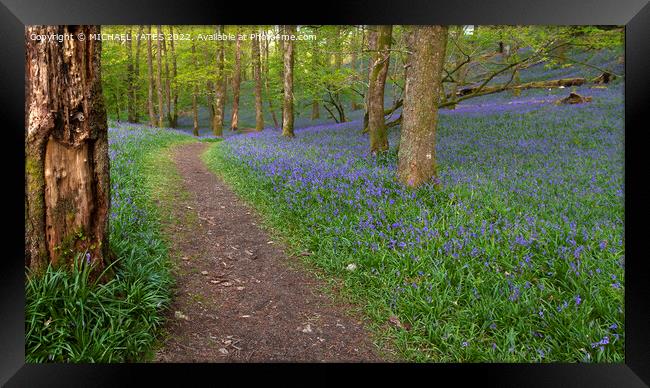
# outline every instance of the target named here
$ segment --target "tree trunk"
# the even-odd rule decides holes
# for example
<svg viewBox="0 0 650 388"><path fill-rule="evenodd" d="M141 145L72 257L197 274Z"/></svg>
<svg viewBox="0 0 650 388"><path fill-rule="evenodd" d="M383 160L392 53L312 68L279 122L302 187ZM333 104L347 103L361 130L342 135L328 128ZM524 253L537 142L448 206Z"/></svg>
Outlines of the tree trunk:
<svg viewBox="0 0 650 388"><path fill-rule="evenodd" d="M158 35L157 40L157 82L158 106L158 118L157 123L158 127L163 127L163 119L164 115L163 96L162 73L162 47L161 38L162 32L161 25L158 25L157 28Z"/></svg>
<svg viewBox="0 0 650 388"><path fill-rule="evenodd" d="M288 137L294 137L294 113L293 78L294 56L294 43L291 39L284 41L283 66L284 71L283 78L284 89L283 112L282 135ZM295 34L296 28L295 26L285 26L285 34Z"/></svg>
<svg viewBox="0 0 650 388"><path fill-rule="evenodd" d="M154 109L153 94L154 85L153 66L153 62L151 32L152 30L149 24L148 29L149 38L147 40L148 58L147 56L148 62L148 109L150 125L152 126L156 126L156 117Z"/></svg>
<svg viewBox="0 0 650 388"><path fill-rule="evenodd" d="M212 127L214 135L220 137L223 135L223 129L225 97L225 87L224 64L224 40L217 41L216 63L217 67L217 72L215 90L215 112L212 124ZM217 34L222 34L223 26L219 25L217 28Z"/></svg>
<svg viewBox="0 0 650 388"><path fill-rule="evenodd" d="M165 85L164 96L166 104L167 122L169 127L172 127L172 123L171 102L171 84L169 66L169 62L167 48L166 39L162 39L162 49L164 57L164 68L165 76L164 74L165 81Z"/></svg>
<svg viewBox="0 0 650 388"><path fill-rule="evenodd" d="M279 127L278 122L275 111L273 105L270 88L269 79L269 54L268 39L263 39L264 55L264 77L265 83L264 81L266 97L268 102L270 112L274 123L274 127L277 128Z"/></svg>
<svg viewBox="0 0 650 388"><path fill-rule="evenodd" d="M317 100L313 100L312 103L312 110L311 119L314 120L319 119L320 117L320 113L319 104Z"/></svg>
<svg viewBox="0 0 650 388"><path fill-rule="evenodd" d="M192 98L193 125L193 136L199 136L198 110L197 101L199 90L197 81L195 81L193 89ZM192 40L191 46L192 60L195 71L198 71L198 63L196 55L196 49L194 40Z"/></svg>
<svg viewBox="0 0 650 388"><path fill-rule="evenodd" d="M398 168L397 173L398 179L401 183L411 187L417 187L433 178L437 179L435 152L435 136L438 112L437 108L441 93L441 83L447 38L447 27L441 26L414 26L414 36L406 79L401 136L398 155Z"/></svg>
<svg viewBox="0 0 650 388"><path fill-rule="evenodd" d="M31 271L40 272L49 265L69 265L77 253L89 252L83 261L93 265L93 273L103 270L109 260L108 227L109 201L109 170L107 118L102 92L100 59L101 55L101 41L89 39L82 41L76 39L36 41L28 38L31 34L46 35L83 33L87 36L100 33L100 26L27 26L25 30L26 54L25 80L26 102L25 124L26 178L26 249L25 264Z"/></svg>
<svg viewBox="0 0 650 388"><path fill-rule="evenodd" d="M135 87L134 96L134 100L135 112L134 123L139 123L139 111L138 94L140 83L140 56L141 38L143 31L144 26L140 25L137 34L136 52L135 59L135 72L134 89Z"/></svg>
<svg viewBox="0 0 650 388"><path fill-rule="evenodd" d="M262 98L262 85L260 63L260 50L259 46L260 42L257 34L254 34L254 38L251 41L252 46L251 55L251 60L253 65L253 69L255 86L254 90L255 96L256 123L255 127L256 131L262 131L264 126Z"/></svg>
<svg viewBox="0 0 650 388"><path fill-rule="evenodd" d="M335 61L335 67L337 71L340 71L342 64L342 28L340 25L336 27L337 34L335 42L335 52L334 57ZM346 122L345 111L345 106L341 103L340 92L336 91L334 94L335 105L339 114L339 122Z"/></svg>
<svg viewBox="0 0 650 388"><path fill-rule="evenodd" d="M170 26L170 33L172 37L170 41L171 48L172 66L173 88L173 97L172 95L173 103L173 110L171 124L172 129L178 127L178 96L177 73L177 60L175 50L174 37L173 32L173 28L174 27Z"/></svg>
<svg viewBox="0 0 650 388"><path fill-rule="evenodd" d="M242 32L241 27L238 27L237 32L237 38L235 50L234 70L232 82L233 96L231 128L232 131L236 131L238 127L239 123L239 101L240 97L241 77L241 41L239 38Z"/></svg>
<svg viewBox="0 0 650 388"><path fill-rule="evenodd" d="M320 54L318 48L318 42L314 41L312 44L312 52L311 65L312 71L315 75L317 73L320 62ZM319 103L315 96L312 102L312 108L311 119L314 120L319 119L320 117Z"/></svg>
<svg viewBox="0 0 650 388"><path fill-rule="evenodd" d="M135 123L135 93L134 68L132 48L132 29L128 28L126 35L127 71L126 77L127 89L127 121L131 123Z"/></svg>
<svg viewBox="0 0 650 388"><path fill-rule="evenodd" d="M374 26L368 26L367 30L368 40L367 38L368 44L367 49L369 54L367 72L368 88L365 95L365 109L363 127L363 133L367 132L368 128L369 111L371 103L370 97L370 78L372 73L373 63L373 59L376 54L374 53L377 49L377 32Z"/></svg>
<svg viewBox="0 0 650 388"><path fill-rule="evenodd" d="M391 37L392 33L392 26L377 26L377 50L374 57L372 70L370 74L368 96L369 94L369 112L368 125L370 136L370 150L374 154L388 150L388 145L387 130L384 118L384 88L389 66Z"/></svg>

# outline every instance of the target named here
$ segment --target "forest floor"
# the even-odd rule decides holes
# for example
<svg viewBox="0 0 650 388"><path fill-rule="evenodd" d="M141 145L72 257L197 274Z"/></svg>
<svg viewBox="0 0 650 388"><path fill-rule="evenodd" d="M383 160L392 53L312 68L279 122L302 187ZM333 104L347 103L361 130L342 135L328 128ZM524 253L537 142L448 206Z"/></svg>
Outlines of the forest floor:
<svg viewBox="0 0 650 388"><path fill-rule="evenodd" d="M299 258L289 255L281 242L273 240L270 234L261 227L261 220L249 206L237 197L223 181L209 171L199 156L207 146L204 142L178 146L173 156L182 184L178 191L185 190L190 195L175 195L172 203L165 204L179 222L167 226L167 234L175 237L170 242L176 285L164 342L155 355L156 362L262 362L266 361L329 362L379 362L383 358L371 340L360 314L354 313L355 307L326 294L327 287L312 273L301 266Z"/></svg>

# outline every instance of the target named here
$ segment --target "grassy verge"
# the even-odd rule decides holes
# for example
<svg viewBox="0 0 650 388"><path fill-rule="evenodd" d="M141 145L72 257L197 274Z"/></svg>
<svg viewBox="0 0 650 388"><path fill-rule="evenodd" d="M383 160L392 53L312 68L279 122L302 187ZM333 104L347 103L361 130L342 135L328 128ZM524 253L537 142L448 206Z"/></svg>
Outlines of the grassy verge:
<svg viewBox="0 0 650 388"><path fill-rule="evenodd" d="M193 141L191 137L172 131L158 130L142 127L134 128L125 127L110 130L111 186L110 245L117 258L114 265L116 276L107 283L98 285L88 280L88 267L80 260L71 273L49 267L43 276L30 277L26 285L26 362L118 362L139 361L148 358L164 319L164 311L170 301L173 282L168 257L168 244L161 233L161 221L165 213L156 208L155 199L163 194L159 191L173 179L173 170L164 165L164 150L178 143Z"/></svg>

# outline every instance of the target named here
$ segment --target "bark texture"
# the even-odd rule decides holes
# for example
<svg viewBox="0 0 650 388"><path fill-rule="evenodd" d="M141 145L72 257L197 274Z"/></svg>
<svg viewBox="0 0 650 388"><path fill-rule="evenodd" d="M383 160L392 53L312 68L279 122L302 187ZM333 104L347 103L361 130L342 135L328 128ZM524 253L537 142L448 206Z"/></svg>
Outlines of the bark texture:
<svg viewBox="0 0 650 388"><path fill-rule="evenodd" d="M411 187L416 187L436 177L435 142L435 134L438 112L438 105L441 93L441 81L444 62L447 37L447 27L441 26L413 26L414 36L406 79L401 136L398 157L398 168L397 175L400 182Z"/></svg>
<svg viewBox="0 0 650 388"><path fill-rule="evenodd" d="M260 42L256 33L251 41L252 48L251 52L255 85L254 89L255 99L256 123L255 127L256 131L261 131L264 127L263 109L262 100L262 84L261 75L260 52Z"/></svg>
<svg viewBox="0 0 650 388"><path fill-rule="evenodd" d="M29 39L30 34L71 34L76 37L80 32L87 36L101 32L99 26L27 26L26 31L26 111L25 116L26 138L26 266L37 273L49 265L70 265L77 253L90 252L90 262L97 272L105 267L108 257L109 168L106 111L102 94L100 61L101 53L101 41L68 39L61 41L37 41Z"/></svg>
<svg viewBox="0 0 650 388"><path fill-rule="evenodd" d="M392 29L392 25L384 26L377 26L377 49L373 59L373 66L370 74L368 95L369 94L368 126L370 134L370 149L372 153L382 152L388 150L388 143L387 130L384 118L384 90L389 66Z"/></svg>
<svg viewBox="0 0 650 388"><path fill-rule="evenodd" d="M283 110L282 135L288 137L294 137L294 107L293 84L294 51L295 48L292 40L285 40L283 44L284 49L283 56L283 81L284 87ZM296 30L296 26L285 26L284 33L288 35L295 34Z"/></svg>

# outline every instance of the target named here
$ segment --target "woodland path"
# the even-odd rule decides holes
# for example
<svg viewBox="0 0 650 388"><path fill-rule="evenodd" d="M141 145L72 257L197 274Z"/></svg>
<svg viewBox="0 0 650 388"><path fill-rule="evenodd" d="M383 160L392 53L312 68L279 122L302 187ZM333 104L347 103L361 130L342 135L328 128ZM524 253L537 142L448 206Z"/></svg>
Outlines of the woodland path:
<svg viewBox="0 0 650 388"><path fill-rule="evenodd" d="M173 156L187 196L176 196L171 209L176 219L193 221L170 226L171 253L176 281L176 288L166 329L167 335L161 348L155 354L156 362L381 362L376 347L371 342L361 320L349 313L349 307L321 293L323 283L296 264L299 259L291 256L260 227L261 220L250 207L237 197L225 183L207 169L200 157L206 148L206 143L194 143L178 147Z"/></svg>

